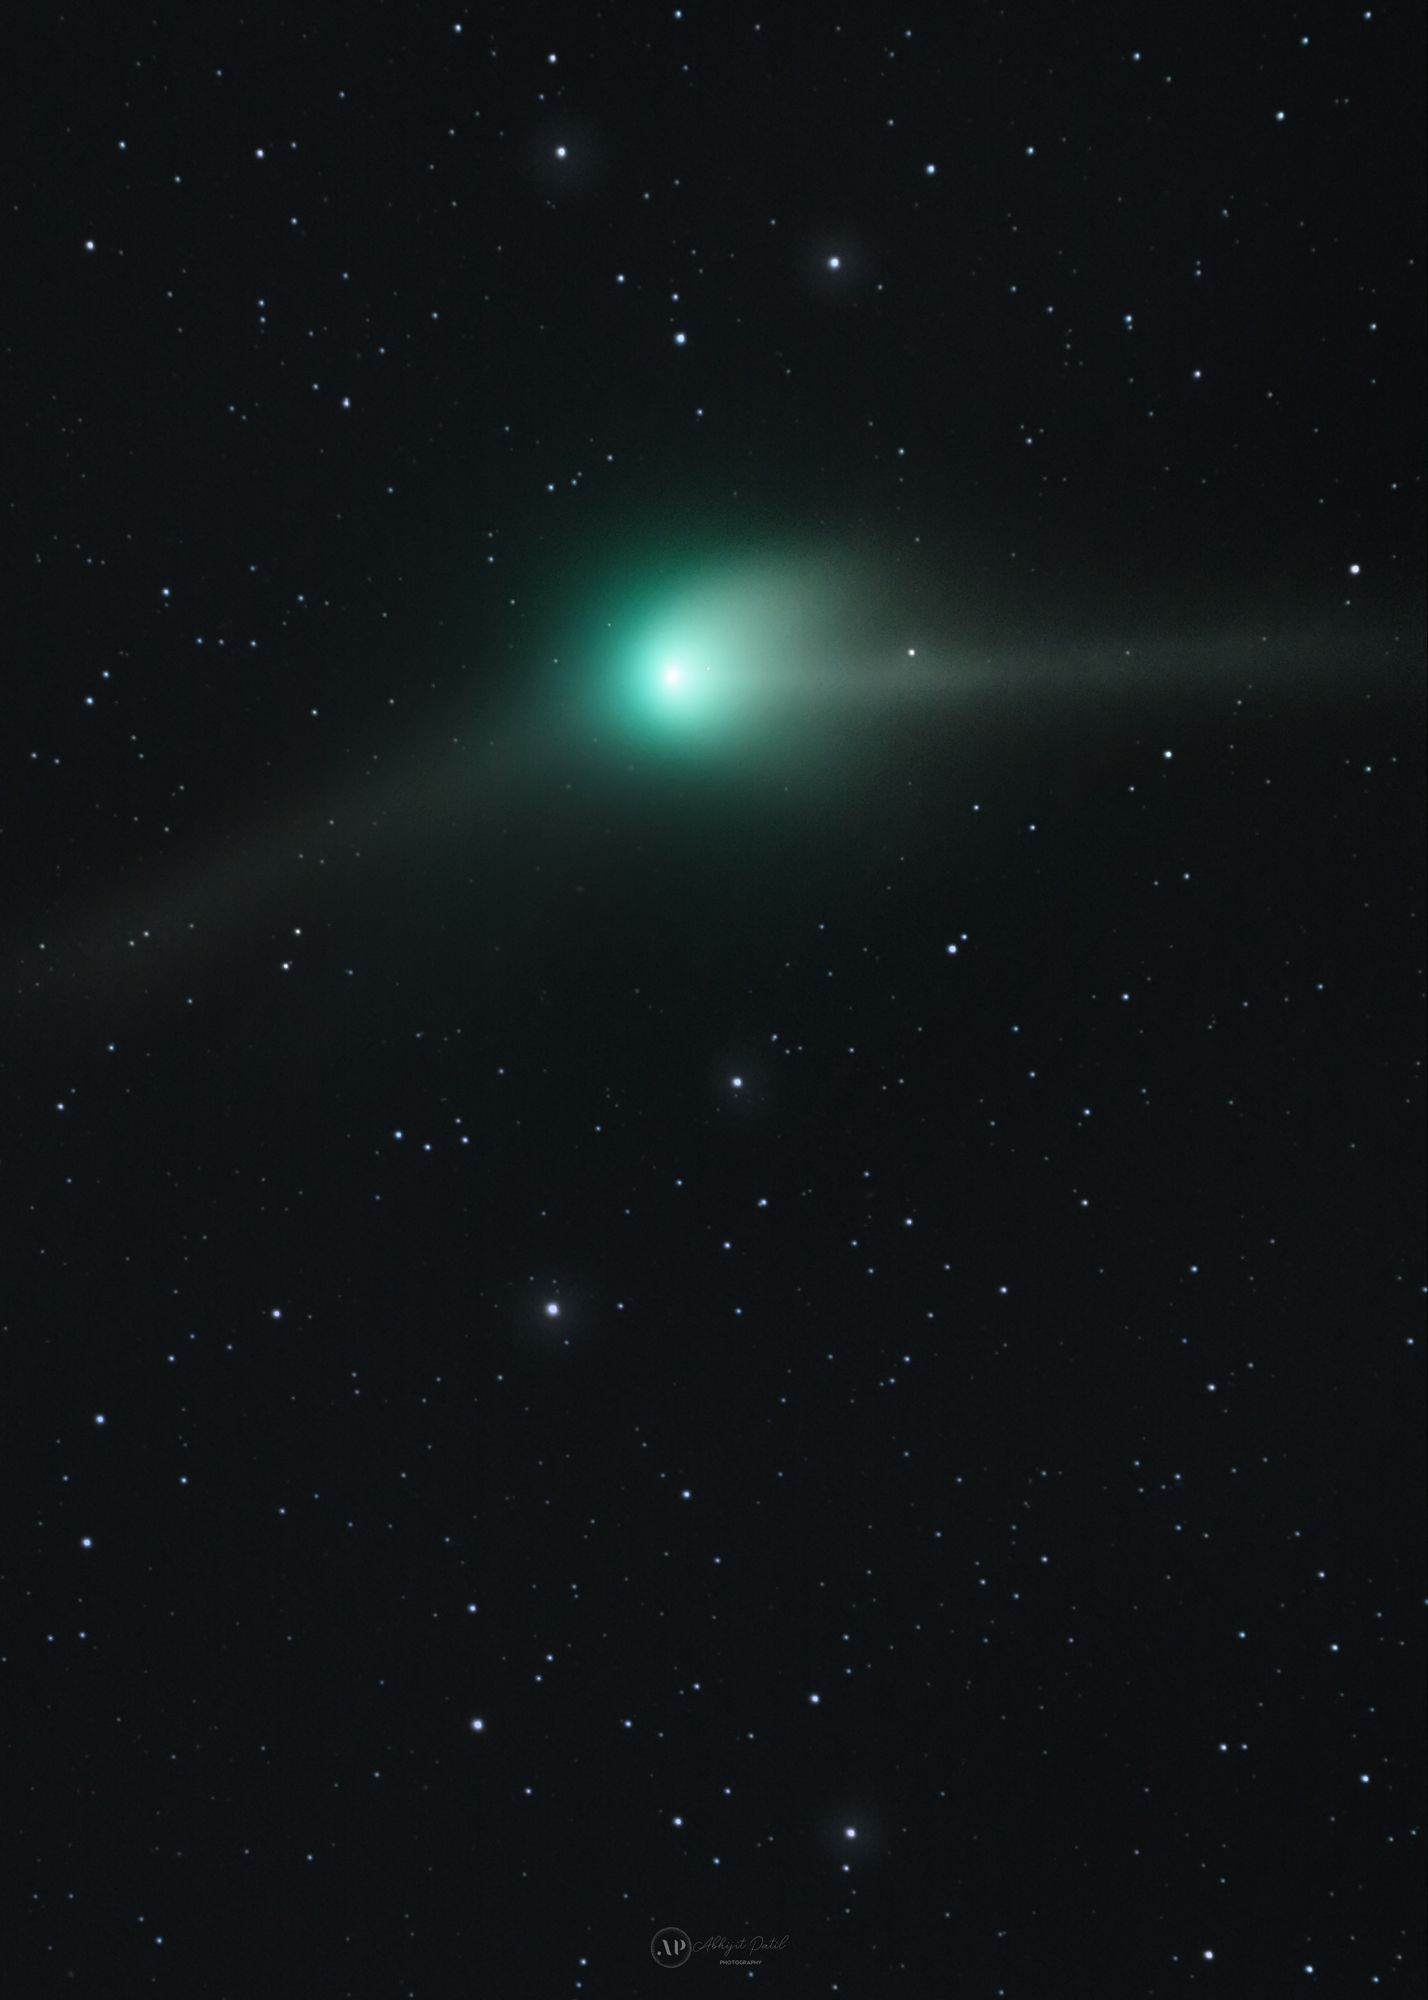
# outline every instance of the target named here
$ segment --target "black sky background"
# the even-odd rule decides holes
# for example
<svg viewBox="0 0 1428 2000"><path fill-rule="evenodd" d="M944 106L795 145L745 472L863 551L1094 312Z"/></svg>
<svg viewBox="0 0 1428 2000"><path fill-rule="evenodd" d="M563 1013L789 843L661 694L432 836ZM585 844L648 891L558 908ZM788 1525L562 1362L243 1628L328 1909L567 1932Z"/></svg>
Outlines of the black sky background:
<svg viewBox="0 0 1428 2000"><path fill-rule="evenodd" d="M9 620L0 834L5 1184L3 1666L9 1995L619 1995L750 1978L779 1992L1020 1997L1423 1990L1423 27L1413 8L735 6L27 11L12 42L5 351ZM977 676L964 698L862 718L827 760L793 728L750 765L583 736L558 697L581 674L591 609L667 566L823 538L877 548L890 594L928 590ZM759 1964L652 1962L664 1925Z"/></svg>

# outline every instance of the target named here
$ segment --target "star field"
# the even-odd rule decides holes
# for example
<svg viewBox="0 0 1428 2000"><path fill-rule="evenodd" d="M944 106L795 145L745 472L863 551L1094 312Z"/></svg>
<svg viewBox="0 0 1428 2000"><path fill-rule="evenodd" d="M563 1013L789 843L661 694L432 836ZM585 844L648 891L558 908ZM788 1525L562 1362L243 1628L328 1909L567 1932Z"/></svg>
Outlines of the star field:
<svg viewBox="0 0 1428 2000"><path fill-rule="evenodd" d="M1415 9L614 7L456 12L51 13L16 30L10 323L12 612L0 836L7 1212L3 1695L11 1839L4 1991L223 1999L632 1994L755 1979L786 1995L971 1994L1001 2000L1423 1991L1423 22Z"/></svg>

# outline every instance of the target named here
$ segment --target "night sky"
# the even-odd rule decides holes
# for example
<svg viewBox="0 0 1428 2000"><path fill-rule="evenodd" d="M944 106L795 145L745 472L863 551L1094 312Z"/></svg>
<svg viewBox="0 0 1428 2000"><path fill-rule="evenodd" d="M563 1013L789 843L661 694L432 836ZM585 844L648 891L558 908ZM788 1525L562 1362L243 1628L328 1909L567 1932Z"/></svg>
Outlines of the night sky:
<svg viewBox="0 0 1428 2000"><path fill-rule="evenodd" d="M1420 5L648 5L34 10L10 49L3 890L4 1432L5 1995L427 2000L723 1991L1039 2000L1423 1992L1424 31Z"/></svg>

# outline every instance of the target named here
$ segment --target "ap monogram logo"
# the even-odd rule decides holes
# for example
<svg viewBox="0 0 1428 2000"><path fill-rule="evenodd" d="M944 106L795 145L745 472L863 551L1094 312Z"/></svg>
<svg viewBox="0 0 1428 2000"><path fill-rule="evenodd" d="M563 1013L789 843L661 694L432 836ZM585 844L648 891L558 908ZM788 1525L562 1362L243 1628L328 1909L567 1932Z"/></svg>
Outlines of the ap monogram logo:
<svg viewBox="0 0 1428 2000"><path fill-rule="evenodd" d="M668 1969L686 1964L692 1956L692 1940L687 1932L677 1926L669 1926L657 1931L651 1940L650 1951L656 1963Z"/></svg>

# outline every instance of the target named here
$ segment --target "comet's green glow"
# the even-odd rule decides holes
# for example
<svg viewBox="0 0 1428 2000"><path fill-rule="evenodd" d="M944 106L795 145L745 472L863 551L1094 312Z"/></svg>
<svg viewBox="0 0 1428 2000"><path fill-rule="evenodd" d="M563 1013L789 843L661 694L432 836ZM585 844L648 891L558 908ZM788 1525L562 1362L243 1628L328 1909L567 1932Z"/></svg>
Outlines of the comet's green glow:
<svg viewBox="0 0 1428 2000"><path fill-rule="evenodd" d="M935 755L987 749L1008 730L1047 726L1071 704L1192 690L1221 678L1236 654L1232 635L1183 633L1148 644L1126 630L1095 636L1071 624L1049 636L1020 607L984 601L958 577L954 551L923 550L861 531L750 539L701 524L679 536L658 526L586 552L576 563L584 584L563 575L558 630L551 633L556 677L535 682L530 716L544 740L555 722L573 726L580 741L641 769L702 770L720 786L748 775L786 789L805 781L876 784L880 771Z"/></svg>
<svg viewBox="0 0 1428 2000"><path fill-rule="evenodd" d="M631 743L660 756L704 758L734 752L784 757L810 748L810 733L846 722L848 702L882 702L908 687L906 669L915 652L873 608L878 597L865 566L845 556L795 551L771 554L734 553L647 578L608 598L592 622L599 643L579 647L589 665L576 697L600 736Z"/></svg>
<svg viewBox="0 0 1428 2000"><path fill-rule="evenodd" d="M611 725L670 752L703 753L729 747L756 725L774 663L776 596L767 579L751 577L745 564L680 577L671 586L617 607L608 627L609 651L594 691Z"/></svg>
<svg viewBox="0 0 1428 2000"><path fill-rule="evenodd" d="M264 909L299 862L364 892L374 850L423 869L438 851L465 868L483 854L501 862L516 828L572 846L609 837L616 806L698 832L692 853L733 841L757 869L767 829L885 827L890 806L936 793L977 802L990 773L1013 770L1085 713L1163 718L1200 693L1270 687L1296 698L1333 691L1349 665L1375 671L1393 660L1385 686L1420 704L1421 611L1405 612L1405 632L1375 633L1356 656L1330 628L1275 629L1282 612L1163 632L1152 616L1090 629L1046 600L995 598L960 573L957 538L825 529L795 537L769 528L766 507L732 522L677 504L618 525L583 545L553 544L515 574L472 658L512 664L461 686L447 712L423 706L406 736L362 759L359 773L335 765L324 786L276 811L266 806L214 847L147 876L119 903L109 894L74 917L68 943L78 957L144 982Z"/></svg>

